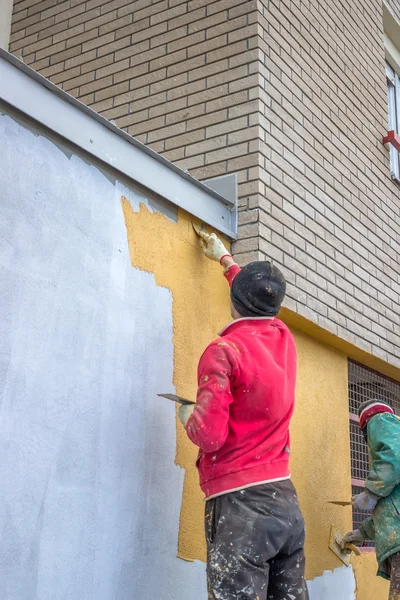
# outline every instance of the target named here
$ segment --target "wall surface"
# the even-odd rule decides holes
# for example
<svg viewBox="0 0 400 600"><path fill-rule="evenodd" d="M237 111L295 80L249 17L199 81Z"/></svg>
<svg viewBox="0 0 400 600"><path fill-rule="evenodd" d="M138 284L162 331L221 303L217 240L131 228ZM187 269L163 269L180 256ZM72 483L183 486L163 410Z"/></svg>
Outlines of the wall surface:
<svg viewBox="0 0 400 600"><path fill-rule="evenodd" d="M267 256L284 266L289 283L286 306L330 332L393 365L400 366L400 344L398 334L400 323L400 242L397 224L400 214L400 186L390 179L389 152L381 143L387 128L387 96L384 60L382 0L332 0L231 0L117 1L61 2L57 4L16 0L14 7L11 50L34 68L201 179L236 171L239 177L240 230L235 250L240 262ZM393 14L400 14L400 0L389 0Z"/></svg>
<svg viewBox="0 0 400 600"><path fill-rule="evenodd" d="M229 319L228 290L220 269L201 254L190 216L126 184L74 152L8 116L0 115L0 183L2 217L0 221L0 290L3 305L10 318L1 322L0 341L0 478L7 483L0 489L0 529L4 542L0 550L0 596L6 600L129 600L133 595L151 600L203 600L205 595L203 503L194 466L196 451L176 419L174 405L156 397L157 392L174 391L193 398L196 390L196 365L203 348ZM331 523L344 533L351 528L351 510L327 504L329 500L346 498L351 494L346 355L295 330L299 359L297 406L292 428L292 470L307 524L307 574L312 600L328 600L333 588L340 592L340 600L353 600L357 584L357 600L379 600L387 595L387 584L377 578L374 554L363 555L347 570L327 547Z"/></svg>
<svg viewBox="0 0 400 600"><path fill-rule="evenodd" d="M0 292L3 308L10 318L1 320L0 349L0 476L3 483L0 492L0 595L3 600L127 600L133 597L195 600L205 596L205 564L184 562L176 557L184 471L176 464L176 421L174 405L156 397L157 392L174 391L174 344L173 297L169 288L159 285L154 276L131 266L121 195L134 212L142 205L153 212L155 203L136 190L123 186L91 164L6 116L0 114L0 185L1 195L0 244ZM189 254L193 286L200 280L203 295L225 293L225 282L208 271L197 247L187 242L188 230L177 223L175 210L166 207L162 218L182 241L181 250ZM190 313L194 329L217 330L223 318L207 309ZM188 378L195 380L196 352L185 358ZM193 336L191 350L201 343ZM179 352L184 355L189 346L182 345Z"/></svg>

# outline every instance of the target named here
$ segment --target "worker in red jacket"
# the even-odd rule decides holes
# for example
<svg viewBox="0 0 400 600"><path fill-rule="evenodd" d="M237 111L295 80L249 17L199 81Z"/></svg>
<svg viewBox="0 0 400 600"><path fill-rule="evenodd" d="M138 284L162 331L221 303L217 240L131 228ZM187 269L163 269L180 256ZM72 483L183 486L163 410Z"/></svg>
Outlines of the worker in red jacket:
<svg viewBox="0 0 400 600"><path fill-rule="evenodd" d="M304 577L305 563L304 550L305 528L295 489L290 479L289 463L290 449L289 426L294 407L296 372L296 351L293 337L286 325L276 318L285 295L286 285L283 274L269 262L252 262L241 270L216 235L202 234L204 251L207 257L220 262L225 269L225 276L231 287L231 312L234 319L206 349L200 360L198 368L198 389L196 406L180 406L179 416L191 441L200 448L197 463L201 486L206 498L205 524L207 547L208 600L305 600L309 598Z"/></svg>

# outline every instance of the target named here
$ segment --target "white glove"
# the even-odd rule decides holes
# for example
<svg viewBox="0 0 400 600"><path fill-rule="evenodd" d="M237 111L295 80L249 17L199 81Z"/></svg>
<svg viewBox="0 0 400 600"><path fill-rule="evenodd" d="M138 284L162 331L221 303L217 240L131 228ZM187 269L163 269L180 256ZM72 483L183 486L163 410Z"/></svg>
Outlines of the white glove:
<svg viewBox="0 0 400 600"><path fill-rule="evenodd" d="M195 405L182 405L184 404L180 405L178 415L181 422L185 429L186 429L186 425L188 420L194 411Z"/></svg>
<svg viewBox="0 0 400 600"><path fill-rule="evenodd" d="M366 511L370 512L373 511L380 498L376 496L367 490L365 490L359 494L352 497L352 504L358 509L362 511Z"/></svg>
<svg viewBox="0 0 400 600"><path fill-rule="evenodd" d="M217 262L221 262L221 259L226 256L231 256L230 252L227 250L222 242L214 233L210 235L204 232L200 232L200 236L202 241L202 248L205 255L210 259Z"/></svg>
<svg viewBox="0 0 400 600"><path fill-rule="evenodd" d="M357 529L350 532L345 535L342 539L341 544L340 544L342 549L344 549L346 544L350 543L357 544L361 544L364 542L364 538L360 530Z"/></svg>

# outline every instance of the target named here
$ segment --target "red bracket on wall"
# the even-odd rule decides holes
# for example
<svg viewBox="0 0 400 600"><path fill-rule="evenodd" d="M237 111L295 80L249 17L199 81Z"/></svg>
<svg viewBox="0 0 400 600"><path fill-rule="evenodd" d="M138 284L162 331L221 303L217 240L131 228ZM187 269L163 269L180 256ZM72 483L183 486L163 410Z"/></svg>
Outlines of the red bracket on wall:
<svg viewBox="0 0 400 600"><path fill-rule="evenodd" d="M389 131L388 131L387 135L382 140L383 144L387 144L388 143L392 144L394 148L400 152L400 135L393 130Z"/></svg>

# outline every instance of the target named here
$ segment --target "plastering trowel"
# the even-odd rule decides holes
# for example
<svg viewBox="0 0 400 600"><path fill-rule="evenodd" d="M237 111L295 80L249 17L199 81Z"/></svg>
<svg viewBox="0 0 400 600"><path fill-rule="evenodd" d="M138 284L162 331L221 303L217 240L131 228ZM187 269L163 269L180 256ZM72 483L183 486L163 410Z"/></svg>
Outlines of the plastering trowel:
<svg viewBox="0 0 400 600"><path fill-rule="evenodd" d="M195 402L181 397L174 394L171 394L168 393L164 394L158 394L158 396L175 402L179 404L186 405L190 405L195 404Z"/></svg>
<svg viewBox="0 0 400 600"><path fill-rule="evenodd" d="M328 501L328 503L340 506L352 506L352 502L350 501Z"/></svg>
<svg viewBox="0 0 400 600"><path fill-rule="evenodd" d="M329 547L331 550L346 566L350 566L350 556L353 551L357 556L362 555L358 547L351 543L346 543L343 550L340 545L344 536L339 533L332 524L329 541Z"/></svg>

